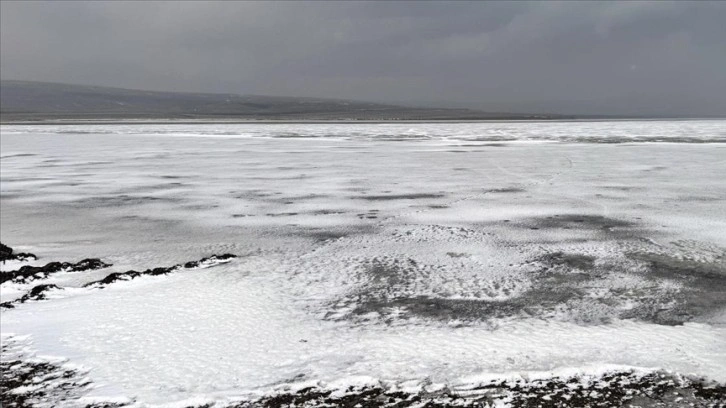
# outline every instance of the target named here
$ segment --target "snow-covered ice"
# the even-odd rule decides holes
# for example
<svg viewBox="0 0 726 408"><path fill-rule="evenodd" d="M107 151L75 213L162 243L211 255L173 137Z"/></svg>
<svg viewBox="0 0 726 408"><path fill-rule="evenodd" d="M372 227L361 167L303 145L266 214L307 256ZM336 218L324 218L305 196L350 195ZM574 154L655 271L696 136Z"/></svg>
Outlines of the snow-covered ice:
<svg viewBox="0 0 726 408"><path fill-rule="evenodd" d="M2 336L27 336L27 351L63 358L80 368L93 383L85 399L129 398L141 404L223 400L263 395L286 385L313 384L337 389L370 382L394 388L446 386L464 388L484 378L563 372L588 372L612 365L666 370L726 382L726 186L726 121L623 121L615 122L536 122L437 124L325 124L3 125L1 129L0 217L2 242L38 256L33 265L95 257L114 266L99 271L57 273L42 281L62 287L49 298L2 311ZM115 283L101 289L80 287L111 272L170 266L224 252L239 256L229 262ZM0 288L1 301L16 299L34 285L5 282Z"/></svg>

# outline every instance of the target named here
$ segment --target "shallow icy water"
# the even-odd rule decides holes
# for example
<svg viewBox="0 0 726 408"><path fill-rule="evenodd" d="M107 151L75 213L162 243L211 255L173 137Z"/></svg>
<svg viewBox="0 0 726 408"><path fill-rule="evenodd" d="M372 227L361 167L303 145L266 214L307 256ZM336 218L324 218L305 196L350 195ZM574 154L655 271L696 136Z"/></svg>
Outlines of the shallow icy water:
<svg viewBox="0 0 726 408"><path fill-rule="evenodd" d="M2 333L29 334L37 353L66 357L90 370L88 375L97 386L92 395L121 395L152 403L263 392L280 384L313 381L343 385L362 381L361 377L392 383L462 384L487 374L585 368L610 364L659 368L726 381L726 189L726 123L717 121L610 122L358 125L146 125L2 126L0 190L2 242L41 257L36 263L97 257L115 265L103 271L56 274L46 281L68 288L47 301L26 303L2 312ZM115 284L102 290L71 289L115 271L167 266L227 251L240 257L228 264ZM7 282L0 287L3 301L16 299L32 286Z"/></svg>

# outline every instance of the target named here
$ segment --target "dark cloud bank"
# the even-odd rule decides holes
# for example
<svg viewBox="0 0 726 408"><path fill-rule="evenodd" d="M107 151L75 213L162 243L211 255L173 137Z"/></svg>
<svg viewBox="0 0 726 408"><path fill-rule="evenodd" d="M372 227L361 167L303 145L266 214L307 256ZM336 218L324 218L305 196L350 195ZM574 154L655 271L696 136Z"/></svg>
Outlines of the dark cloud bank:
<svg viewBox="0 0 726 408"><path fill-rule="evenodd" d="M511 2L501 3L489 2L268 2L3 2L1 7L0 68L2 78L89 84L153 90L324 97L447 107L467 107L492 111L646 115L726 115L726 3L714 2Z"/></svg>

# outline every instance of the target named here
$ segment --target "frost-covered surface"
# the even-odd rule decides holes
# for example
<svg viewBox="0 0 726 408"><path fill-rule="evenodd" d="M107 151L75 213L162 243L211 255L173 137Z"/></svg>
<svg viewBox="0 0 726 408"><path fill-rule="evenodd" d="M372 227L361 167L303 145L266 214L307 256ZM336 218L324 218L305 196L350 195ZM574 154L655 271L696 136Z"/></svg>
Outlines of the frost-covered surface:
<svg viewBox="0 0 726 408"><path fill-rule="evenodd" d="M723 121L716 120L646 121L586 121L580 122L546 121L542 122L522 121L451 123L436 123L320 124L303 124L299 123L265 124L154 124L98 125L88 124L70 125L5 125L2 130L6 134L24 134L28 133L82 135L86 134L131 135L207 136L211 137L312 138L324 138L354 140L389 141L493 142L502 141L552 141L580 143L671 142L711 143L726 142L726 132L723 127Z"/></svg>
<svg viewBox="0 0 726 408"><path fill-rule="evenodd" d="M726 383L726 184L725 122L713 121L657 122L329 125L142 125L2 126L0 188L1 242L37 255L36 265L94 257L114 266L100 270L57 273L31 283L2 283L1 301L16 299L38 284L56 285L47 298L2 311L2 334L28 337L37 353L59 356L78 366L94 385L81 389L86 401L134 401L138 404L178 403L182 406L218 401L261 398L306 385L325 392L375 384L384 390L469 389L483 378L542 375L605 377L609 363L648 373L660 370ZM82 286L116 272L151 269L224 253L240 257L229 263L210 262L162 276L144 276L91 290Z"/></svg>
<svg viewBox="0 0 726 408"><path fill-rule="evenodd" d="M504 406L533 407L644 407L723 407L726 387L706 379L680 375L661 370L654 370L612 365L601 365L574 369L561 369L547 372L509 373L492 374L467 378L465 384L454 386L416 381L388 383L369 377L356 377L326 384L314 381L293 382L276 386L262 394L219 398L199 396L165 405L170 406L236 408L267 407L399 407L500 407ZM15 408L30 406L81 406L87 408L145 407L145 403L122 397L92 397L87 394L96 386L87 375L87 369L68 363L65 359L37 355L28 336L3 336L2 385L0 401L4 407Z"/></svg>

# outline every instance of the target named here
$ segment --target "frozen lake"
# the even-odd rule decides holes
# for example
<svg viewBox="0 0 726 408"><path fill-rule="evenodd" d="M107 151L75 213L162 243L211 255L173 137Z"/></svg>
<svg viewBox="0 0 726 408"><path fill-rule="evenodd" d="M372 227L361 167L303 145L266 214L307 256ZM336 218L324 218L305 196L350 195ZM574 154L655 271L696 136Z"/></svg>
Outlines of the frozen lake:
<svg viewBox="0 0 726 408"><path fill-rule="evenodd" d="M620 122L548 122L432 124L324 124L2 125L0 171L1 241L19 251L37 254L36 264L96 257L114 266L90 272L59 272L41 282L58 285L48 300L30 301L2 311L3 342L21 347L20 353L59 357L84 369L93 385L86 398L125 397L141 404L213 402L264 394L291 384L311 384L332 389L373 383L395 388L465 387L493 376L538 376L564 372L600 373L614 367L659 369L726 382L726 121L624 121ZM114 272L169 266L225 252L239 256L234 261L204 269L183 269L167 275L143 277L97 289L80 287ZM17 300L37 283L4 282L1 287L2 302Z"/></svg>

